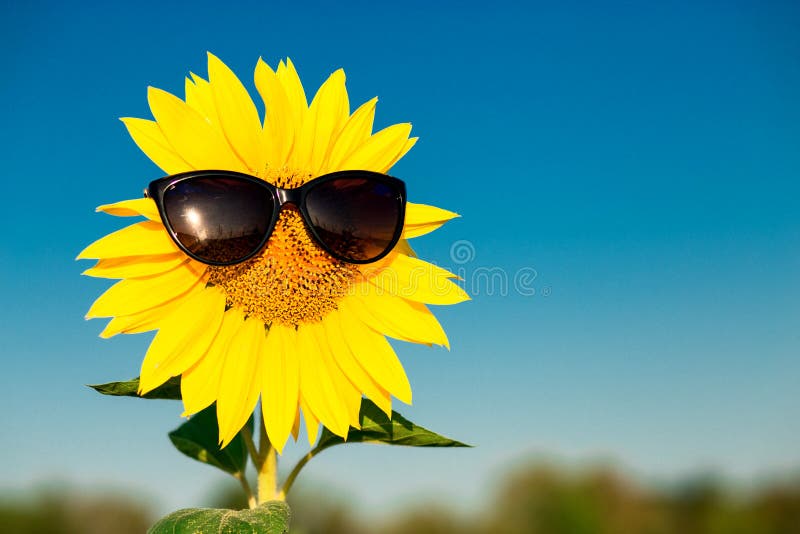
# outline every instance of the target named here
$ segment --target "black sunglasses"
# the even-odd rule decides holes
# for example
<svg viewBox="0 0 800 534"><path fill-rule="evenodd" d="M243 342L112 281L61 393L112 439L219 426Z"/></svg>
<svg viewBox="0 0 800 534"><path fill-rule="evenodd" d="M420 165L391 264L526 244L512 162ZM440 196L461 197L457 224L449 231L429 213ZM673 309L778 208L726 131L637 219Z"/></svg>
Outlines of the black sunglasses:
<svg viewBox="0 0 800 534"><path fill-rule="evenodd" d="M339 171L318 177L297 188L282 189L253 176L232 171L198 170L165 177L151 182L144 194L155 201L164 224L178 247L191 257L206 264L222 266L243 262L256 254L266 245L284 205L291 204L298 209L313 239L330 255L342 261L359 264L374 262L388 254L397 243L402 233L406 200L405 183L399 179L375 172L360 170Z"/></svg>

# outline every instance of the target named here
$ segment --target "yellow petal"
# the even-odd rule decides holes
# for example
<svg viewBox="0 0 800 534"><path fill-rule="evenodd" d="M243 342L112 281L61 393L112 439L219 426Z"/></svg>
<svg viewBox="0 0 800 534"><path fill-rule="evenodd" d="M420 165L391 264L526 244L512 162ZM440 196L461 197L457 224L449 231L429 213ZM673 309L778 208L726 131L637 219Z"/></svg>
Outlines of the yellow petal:
<svg viewBox="0 0 800 534"><path fill-rule="evenodd" d="M301 416L299 403L298 405L291 432L293 438L296 442L298 438L300 426L300 418ZM313 445L313 440L310 444Z"/></svg>
<svg viewBox="0 0 800 534"><path fill-rule="evenodd" d="M309 108L308 114L301 127L290 158L291 165L295 168L307 169L312 175L317 175L332 146L335 137L341 129L349 115L349 102L345 84L345 76L343 70L339 69L330 76L317 92Z"/></svg>
<svg viewBox="0 0 800 534"><path fill-rule="evenodd" d="M296 349L294 328L273 324L269 330L264 348L261 391L263 420L272 445L281 453L291 431L297 414L299 395L299 364Z"/></svg>
<svg viewBox="0 0 800 534"><path fill-rule="evenodd" d="M341 165L342 169L361 169L384 173L388 170L391 165L406 146L411 129L411 123L402 123L390 126L376 133L358 147L355 151L342 161Z"/></svg>
<svg viewBox="0 0 800 534"><path fill-rule="evenodd" d="M266 337L264 322L255 318L248 318L232 339L225 360L220 378L217 406L217 414L219 426L219 436L221 447L226 446L236 435L253 413L261 388L261 362Z"/></svg>
<svg viewBox="0 0 800 534"><path fill-rule="evenodd" d="M301 407L310 447L313 446L319 432L319 419L316 417L308 406L305 400L301 396L300 405Z"/></svg>
<svg viewBox="0 0 800 534"><path fill-rule="evenodd" d="M140 278L120 281L112 286L96 300L87 313L86 318L106 317L136 314L164 304L190 290L193 286L202 282L204 266L200 268L193 262L188 262L177 268L162 274L146 278Z"/></svg>
<svg viewBox="0 0 800 534"><path fill-rule="evenodd" d="M331 431L340 436L346 436L349 426L349 422L347 406L337 389L329 370L329 363L320 348L315 337L307 325L301 325L297 331L297 352L300 363L300 385L302 397L315 416Z"/></svg>
<svg viewBox="0 0 800 534"><path fill-rule="evenodd" d="M308 111L307 99L301 81L293 63L288 57L286 62L281 61L276 71L276 74L283 87L289 102L291 112L295 128L299 129L304 121Z"/></svg>
<svg viewBox="0 0 800 534"><path fill-rule="evenodd" d="M130 256L146 256L166 254L173 254L180 251L174 243L161 223L152 221L143 221L114 232L96 241L87 247L75 259L97 259L114 258Z"/></svg>
<svg viewBox="0 0 800 534"><path fill-rule="evenodd" d="M266 110L264 128L264 143L269 165L280 168L285 164L294 142L296 130L299 126L293 115L293 109L285 90L278 77L260 57L255 70L254 79L256 87L262 98Z"/></svg>
<svg viewBox="0 0 800 534"><path fill-rule="evenodd" d="M174 148L194 169L221 169L248 172L248 168L234 153L222 132L216 127L212 125L197 111L175 96L162 90L152 87L148 88L148 99L152 113L167 140Z"/></svg>
<svg viewBox="0 0 800 534"><path fill-rule="evenodd" d="M363 284L363 290L357 292L351 298L361 303L374 320L367 323L375 329L392 337L399 333L399 339L410 339L419 343L443 345L449 349L449 343L446 335L435 317L424 304L409 301L380 291L372 284Z"/></svg>
<svg viewBox="0 0 800 534"><path fill-rule="evenodd" d="M257 109L244 86L232 71L220 60L212 54L208 52L208 64L209 80L213 97L223 132L233 150L246 165L252 174L263 169L265 162L265 156L262 144L262 128Z"/></svg>
<svg viewBox="0 0 800 534"><path fill-rule="evenodd" d="M369 282L390 294L414 301L432 304L446 305L453 304L469 300L469 296L460 287L448 279L456 277L452 273L427 262L400 254L394 254L391 262L369 278Z"/></svg>
<svg viewBox="0 0 800 534"><path fill-rule="evenodd" d="M177 376L190 367L204 355L219 330L225 308L225 294L217 288L211 287L195 293L185 299L163 323L150 345L141 366L139 394L147 393L173 376Z"/></svg>
<svg viewBox="0 0 800 534"><path fill-rule="evenodd" d="M348 425L356 428L360 428L360 424L359 415L362 397L362 391L355 386L348 378L337 364L324 328L320 322L306 325L315 339L323 359L325 366L337 392L344 403L348 420Z"/></svg>
<svg viewBox="0 0 800 534"><path fill-rule="evenodd" d="M196 86L193 80L189 77L185 77L184 87L185 91L185 96L184 101L191 107L197 111L204 115L204 114L198 106L194 92L196 90Z"/></svg>
<svg viewBox="0 0 800 534"><path fill-rule="evenodd" d="M415 145L419 138L418 137L414 137L408 139L405 144L401 149L399 153L388 163L384 171L381 172L386 173L411 149Z"/></svg>
<svg viewBox="0 0 800 534"><path fill-rule="evenodd" d="M111 204L102 205L96 208L96 212L104 212L116 216L143 216L152 221L157 222L161 220L159 213L154 201L149 198L134 199L122 201Z"/></svg>
<svg viewBox="0 0 800 534"><path fill-rule="evenodd" d="M154 313L138 314L129 316L117 317L111 319L104 329L99 335L100 338L107 339L122 333L127 334L134 334L157 330L160 326L166 316ZM169 309L165 307L162 309Z"/></svg>
<svg viewBox="0 0 800 534"><path fill-rule="evenodd" d="M218 332L204 356L196 363L182 374L181 381L181 392L184 408L183 416L188 416L198 412L209 406L217 399L221 374L231 340L245 321L243 314L237 310L232 308L225 312Z"/></svg>
<svg viewBox="0 0 800 534"><path fill-rule="evenodd" d="M405 224L413 226L437 223L444 223L452 219L460 216L459 214L433 206L429 205L408 202L406 207L405 220Z"/></svg>
<svg viewBox="0 0 800 534"><path fill-rule="evenodd" d="M403 254L410 257L417 257L416 253L411 246L408 240L401 238L398 242L394 249L395 252Z"/></svg>
<svg viewBox="0 0 800 534"><path fill-rule="evenodd" d="M190 290L179 297L167 302L162 305L135 314L116 317L110 321L100 335L101 338L109 338L120 333L129 334L140 333L159 329L161 325L183 301L183 299L188 298L195 293L204 289L203 284L196 284Z"/></svg>
<svg viewBox="0 0 800 534"><path fill-rule="evenodd" d="M346 309L362 324L367 328L370 328L384 335L400 340L412 343L422 343L418 338L403 336L403 331L392 328L391 325L385 323L376 318L361 302L355 299L346 299L339 302L338 307L342 312ZM354 289L354 292L372 291L372 286L367 282L363 286Z"/></svg>
<svg viewBox="0 0 800 534"><path fill-rule="evenodd" d="M341 370L359 391L365 393L386 415L391 416L391 395L387 390L379 386L353 355L347 343L341 330L341 320L337 311L331 311L322 322L325 338L330 345L330 351L336 363Z"/></svg>
<svg viewBox="0 0 800 534"><path fill-rule="evenodd" d="M99 260L95 266L83 272L84 275L103 278L121 279L146 277L167 272L189 261L188 257L181 253L150 256L137 256L103 259Z"/></svg>
<svg viewBox="0 0 800 534"><path fill-rule="evenodd" d="M187 163L169 142L156 122L137 118L121 118L133 140L149 159L169 175L187 171L192 169L191 165Z"/></svg>
<svg viewBox="0 0 800 534"><path fill-rule="evenodd" d="M409 239L416 238L434 231L441 227L445 222L440 222L438 223L434 223L423 225L405 225L403 229L402 237L405 239Z"/></svg>
<svg viewBox="0 0 800 534"><path fill-rule="evenodd" d="M327 162L320 172L324 173L345 170L342 164L356 149L369 139L371 135L377 101L377 97L361 105L350 117L346 122L335 142L334 147L330 152Z"/></svg>
<svg viewBox="0 0 800 534"><path fill-rule="evenodd" d="M412 392L408 379L402 366L393 349L383 335L368 327L357 319L350 309L354 304L347 299L341 302L338 315L343 336L352 354L364 370L383 388L403 402L410 404L412 400Z"/></svg>
<svg viewBox="0 0 800 534"><path fill-rule="evenodd" d="M210 83L202 78L192 73L192 80L186 79L186 103L191 107L197 111L212 125L219 125L220 123L217 111L211 91Z"/></svg>
<svg viewBox="0 0 800 534"><path fill-rule="evenodd" d="M406 206L406 210L403 234L404 239L414 238L431 232L442 226L443 224L452 219L461 216L456 213L433 206L408 202Z"/></svg>

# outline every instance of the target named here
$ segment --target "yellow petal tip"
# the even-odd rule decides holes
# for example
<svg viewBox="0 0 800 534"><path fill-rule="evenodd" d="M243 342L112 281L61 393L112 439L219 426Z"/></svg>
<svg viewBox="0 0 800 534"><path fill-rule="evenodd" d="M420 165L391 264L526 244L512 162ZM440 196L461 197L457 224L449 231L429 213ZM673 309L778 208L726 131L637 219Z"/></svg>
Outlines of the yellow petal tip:
<svg viewBox="0 0 800 534"><path fill-rule="evenodd" d="M91 245L89 245L80 252L75 258L76 262L77 260L90 259L96 259L94 258L90 258L90 257L86 255Z"/></svg>

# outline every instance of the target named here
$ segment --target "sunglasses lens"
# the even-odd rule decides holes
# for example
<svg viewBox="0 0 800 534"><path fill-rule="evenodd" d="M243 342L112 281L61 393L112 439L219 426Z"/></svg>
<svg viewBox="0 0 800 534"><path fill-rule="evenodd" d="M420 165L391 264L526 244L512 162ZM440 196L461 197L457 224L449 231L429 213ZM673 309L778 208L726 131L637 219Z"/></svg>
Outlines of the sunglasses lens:
<svg viewBox="0 0 800 534"><path fill-rule="evenodd" d="M165 191L163 198L163 206L166 216L180 243L202 261L219 264L228 264L240 261L257 251L267 231L275 207L273 198L268 191L256 183L224 175L216 176L211 175L178 182Z"/></svg>
<svg viewBox="0 0 800 534"><path fill-rule="evenodd" d="M320 240L337 255L347 260L358 262L368 262L380 256L392 246L398 229L402 224L402 196L400 188L390 183L358 177L343 177L323 182L309 191L306 197L305 204L311 224Z"/></svg>

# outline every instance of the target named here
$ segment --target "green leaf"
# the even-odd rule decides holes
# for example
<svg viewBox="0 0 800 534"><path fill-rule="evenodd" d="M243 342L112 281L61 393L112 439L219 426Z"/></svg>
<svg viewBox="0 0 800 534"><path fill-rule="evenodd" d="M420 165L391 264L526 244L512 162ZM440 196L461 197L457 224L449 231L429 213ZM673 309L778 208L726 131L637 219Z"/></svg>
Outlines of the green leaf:
<svg viewBox="0 0 800 534"><path fill-rule="evenodd" d="M324 428L316 448L317 452L329 447L344 443L370 442L406 446L429 447L467 447L471 446L443 436L417 425L406 419L398 413L393 411L391 419L371 401L366 398L362 400L360 415L361 430L351 427L345 440Z"/></svg>
<svg viewBox="0 0 800 534"><path fill-rule="evenodd" d="M288 533L290 518L290 510L287 504L281 501L269 501L255 508L238 511L231 510L195 508L179 510L168 515L160 520L148 530L148 534L282 534Z"/></svg>
<svg viewBox="0 0 800 534"><path fill-rule="evenodd" d="M223 449L219 449L218 438L219 432L215 405L213 404L195 415L168 435L174 446L182 453L196 460L214 466L231 474L244 473L249 451L240 433ZM247 423L248 428L252 431L254 426L252 416Z"/></svg>
<svg viewBox="0 0 800 534"><path fill-rule="evenodd" d="M128 381L118 382L113 382L102 384L88 385L98 392L105 395L137 397L151 399L164 399L181 400L180 383L180 377L173 377L160 386L144 395L141 396L137 393L139 385L139 378L137 377Z"/></svg>

